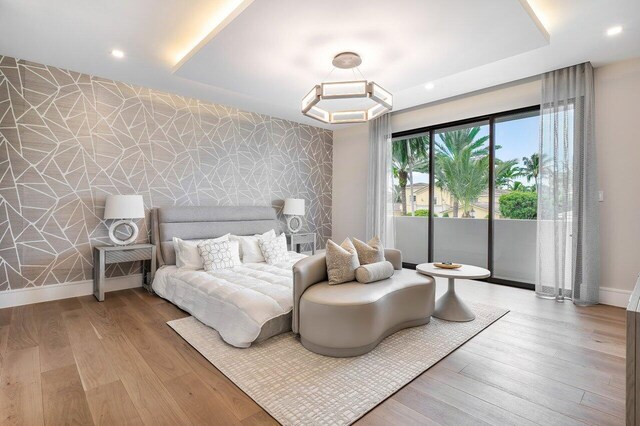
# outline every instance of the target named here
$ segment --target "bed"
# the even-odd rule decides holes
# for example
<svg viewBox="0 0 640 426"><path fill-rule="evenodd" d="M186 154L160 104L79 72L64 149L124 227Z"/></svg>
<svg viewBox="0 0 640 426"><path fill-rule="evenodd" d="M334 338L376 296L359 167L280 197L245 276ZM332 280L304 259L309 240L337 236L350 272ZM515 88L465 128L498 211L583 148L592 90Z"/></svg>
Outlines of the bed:
<svg viewBox="0 0 640 426"><path fill-rule="evenodd" d="M152 241L157 247L157 260L159 267L155 274L152 285L154 292L192 315L200 321L217 330L226 342L237 347L249 347L252 343L261 341L278 334L291 330L292 300L292 265L305 255L290 253L289 260L278 264L254 263L244 263L231 269L206 272L202 270L183 270L176 267L176 261L172 238L177 237L185 240L215 238L228 234L249 235L260 234L272 229L279 233L282 228L272 207L260 206L233 207L228 206L182 206L153 209L151 213L152 225Z"/></svg>

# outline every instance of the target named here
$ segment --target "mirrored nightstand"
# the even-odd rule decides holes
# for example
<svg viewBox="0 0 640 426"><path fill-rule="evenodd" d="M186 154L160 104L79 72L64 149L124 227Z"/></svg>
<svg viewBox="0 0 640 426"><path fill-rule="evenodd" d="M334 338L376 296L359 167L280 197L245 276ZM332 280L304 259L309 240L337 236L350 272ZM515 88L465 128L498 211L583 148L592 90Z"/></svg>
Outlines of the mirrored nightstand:
<svg viewBox="0 0 640 426"><path fill-rule="evenodd" d="M104 286L106 265L116 263L139 261L143 261L142 265L143 287L150 290L145 281L147 277L149 285L152 283L156 267L156 246L152 244L134 244L125 246L103 246L94 248L94 295L98 301L104 301ZM150 260L151 265L146 278L145 261Z"/></svg>
<svg viewBox="0 0 640 426"><path fill-rule="evenodd" d="M287 241L290 250L299 253L301 252L301 244L311 244L312 249L310 253L315 254L316 250L316 233L297 233L293 234L286 234Z"/></svg>

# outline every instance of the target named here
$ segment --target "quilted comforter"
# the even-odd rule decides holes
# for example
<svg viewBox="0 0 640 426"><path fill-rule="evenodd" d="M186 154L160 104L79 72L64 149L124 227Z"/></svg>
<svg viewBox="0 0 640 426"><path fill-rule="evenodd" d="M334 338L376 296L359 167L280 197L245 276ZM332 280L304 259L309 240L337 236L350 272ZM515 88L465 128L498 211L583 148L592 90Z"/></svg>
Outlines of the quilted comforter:
<svg viewBox="0 0 640 426"><path fill-rule="evenodd" d="M288 261L272 265L264 263L248 263L228 269L206 272L202 270L181 270L173 266L163 266L156 273L152 287L157 294L193 315L196 319L217 330L226 342L237 347L249 347L260 334L264 324L273 319L288 315L292 310L293 305L292 288L292 265L305 256L297 253L291 253Z"/></svg>

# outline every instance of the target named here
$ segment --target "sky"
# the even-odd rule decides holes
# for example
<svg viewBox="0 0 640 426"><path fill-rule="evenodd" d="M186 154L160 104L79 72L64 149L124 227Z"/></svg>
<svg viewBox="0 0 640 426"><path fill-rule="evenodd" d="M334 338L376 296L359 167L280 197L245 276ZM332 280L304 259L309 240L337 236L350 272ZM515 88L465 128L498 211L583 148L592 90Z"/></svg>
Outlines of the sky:
<svg viewBox="0 0 640 426"><path fill-rule="evenodd" d="M519 161L518 166L522 166L522 157L530 157L533 153L538 152L539 136L539 115L535 116L500 122L496 122L495 127L495 144L502 147L496 151L496 158L506 161L507 160L516 159ZM414 173L414 183L428 183L428 174L418 173ZM483 125L477 137L487 136L489 132L489 125ZM522 183L527 184L526 178L518 178Z"/></svg>

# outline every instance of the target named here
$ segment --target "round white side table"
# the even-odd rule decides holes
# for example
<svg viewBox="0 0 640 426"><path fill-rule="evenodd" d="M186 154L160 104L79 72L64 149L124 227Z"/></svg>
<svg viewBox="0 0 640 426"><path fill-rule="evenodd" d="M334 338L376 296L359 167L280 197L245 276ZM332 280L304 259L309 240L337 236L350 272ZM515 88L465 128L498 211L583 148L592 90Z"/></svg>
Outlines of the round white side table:
<svg viewBox="0 0 640 426"><path fill-rule="evenodd" d="M435 309L432 315L437 318L449 321L463 322L475 320L475 315L473 312L455 292L455 279L477 279L486 278L491 275L490 271L486 269L469 265L463 265L457 269L450 269L438 268L432 263L423 263L416 266L416 271L427 276L448 278L448 291L437 300Z"/></svg>

